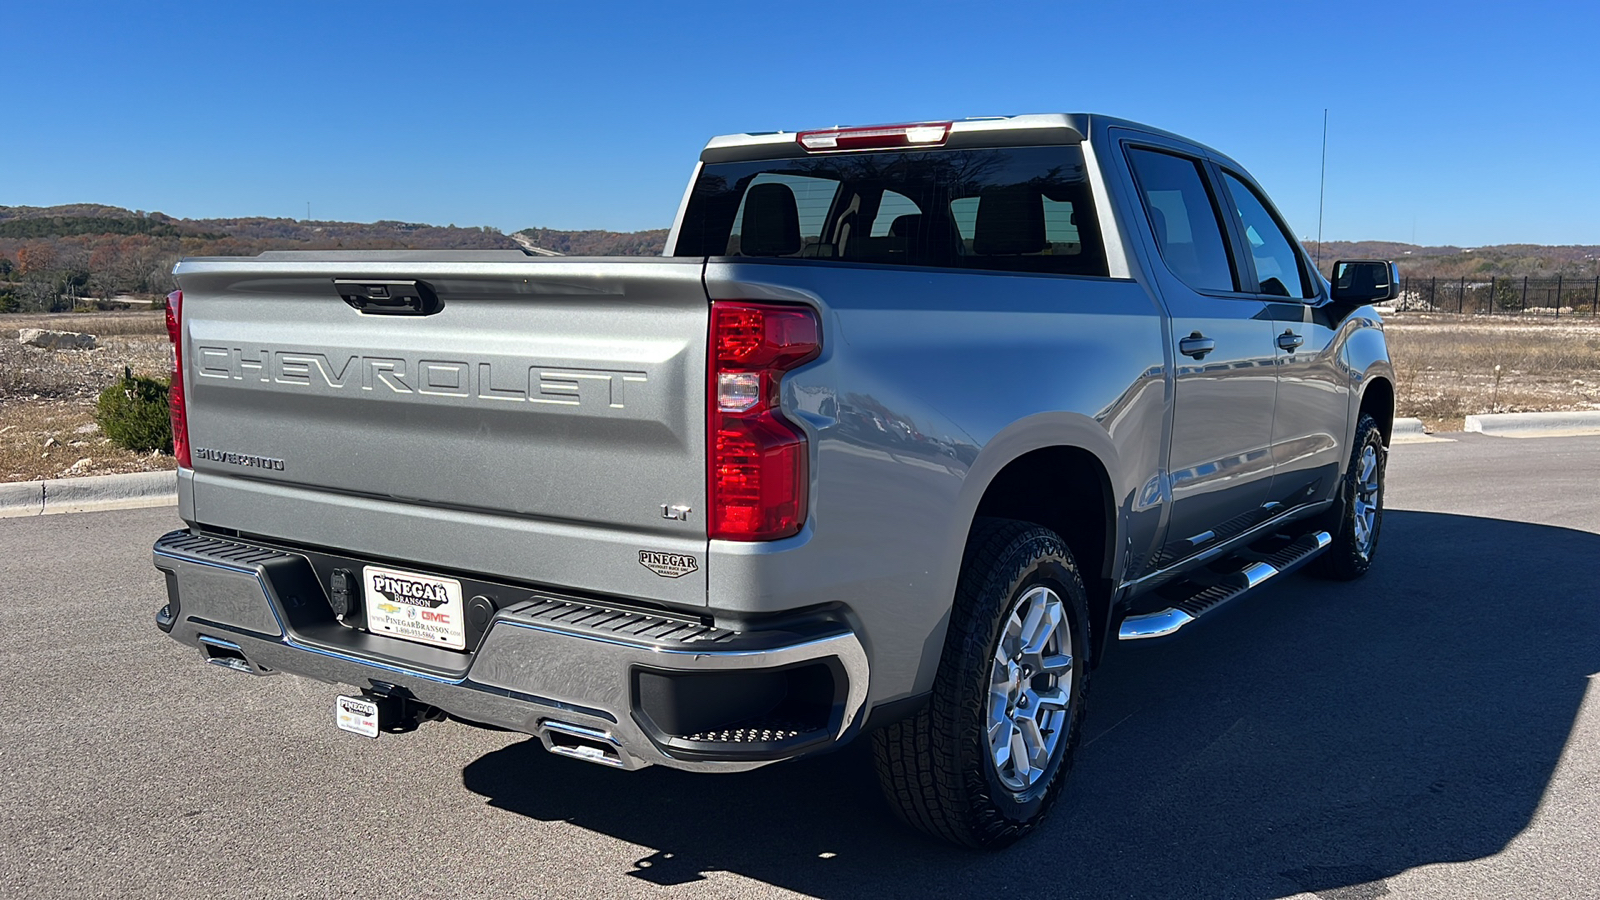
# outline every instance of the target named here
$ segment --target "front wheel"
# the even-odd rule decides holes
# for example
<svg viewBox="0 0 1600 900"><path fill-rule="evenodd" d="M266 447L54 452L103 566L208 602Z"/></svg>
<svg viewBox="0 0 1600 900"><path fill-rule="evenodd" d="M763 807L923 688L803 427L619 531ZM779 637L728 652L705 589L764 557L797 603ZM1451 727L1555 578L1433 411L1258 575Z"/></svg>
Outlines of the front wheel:
<svg viewBox="0 0 1600 900"><path fill-rule="evenodd" d="M1052 806L1064 782L1079 735L1088 683L1089 626L1086 593L1071 552L1053 531L1024 522L980 518L969 537L940 668L930 702L917 715L874 733L874 750L881 786L897 813L909 824L934 836L974 848L995 849L1013 843L1037 827Z"/></svg>
<svg viewBox="0 0 1600 900"><path fill-rule="evenodd" d="M1364 575L1370 567L1377 546L1382 524L1385 469L1387 453L1380 428L1371 416L1363 413L1358 420L1351 459L1340 485L1339 497L1327 525L1332 537L1332 545L1308 568L1311 574L1328 579L1349 581Z"/></svg>

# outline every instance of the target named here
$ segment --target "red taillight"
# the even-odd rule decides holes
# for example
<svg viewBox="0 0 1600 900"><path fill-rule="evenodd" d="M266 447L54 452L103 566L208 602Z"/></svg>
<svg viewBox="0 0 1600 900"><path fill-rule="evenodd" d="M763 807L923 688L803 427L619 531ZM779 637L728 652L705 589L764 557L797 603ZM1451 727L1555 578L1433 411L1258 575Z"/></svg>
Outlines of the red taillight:
<svg viewBox="0 0 1600 900"><path fill-rule="evenodd" d="M173 352L173 368L169 396L169 409L173 438L173 452L179 467L192 468L186 417L186 403L183 384L182 291L178 290L168 294L165 321Z"/></svg>
<svg viewBox="0 0 1600 900"><path fill-rule="evenodd" d="M820 351L820 327L815 312L805 307L717 301L712 306L710 331L708 413L709 534L712 538L747 541L771 540L797 534L806 518L809 481L807 441L803 431L781 415L779 388L784 373L816 357Z"/></svg>
<svg viewBox="0 0 1600 900"><path fill-rule="evenodd" d="M809 152L820 152L941 146L946 142L953 123L947 121L896 125L814 130L797 133L797 142Z"/></svg>

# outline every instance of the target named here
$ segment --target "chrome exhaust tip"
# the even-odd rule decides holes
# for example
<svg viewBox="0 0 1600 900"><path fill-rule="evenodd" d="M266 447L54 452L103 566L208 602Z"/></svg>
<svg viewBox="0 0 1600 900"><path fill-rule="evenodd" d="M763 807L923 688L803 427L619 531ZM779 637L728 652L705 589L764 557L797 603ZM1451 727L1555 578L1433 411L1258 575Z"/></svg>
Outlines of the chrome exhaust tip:
<svg viewBox="0 0 1600 900"><path fill-rule="evenodd" d="M241 646L233 642L200 634L199 639L202 658L209 664L245 674L260 676L278 674L277 672L252 662L244 655Z"/></svg>
<svg viewBox="0 0 1600 900"><path fill-rule="evenodd" d="M546 719L539 723L537 734L547 751L559 755L620 769L634 769L642 767L626 754L617 740L607 731Z"/></svg>

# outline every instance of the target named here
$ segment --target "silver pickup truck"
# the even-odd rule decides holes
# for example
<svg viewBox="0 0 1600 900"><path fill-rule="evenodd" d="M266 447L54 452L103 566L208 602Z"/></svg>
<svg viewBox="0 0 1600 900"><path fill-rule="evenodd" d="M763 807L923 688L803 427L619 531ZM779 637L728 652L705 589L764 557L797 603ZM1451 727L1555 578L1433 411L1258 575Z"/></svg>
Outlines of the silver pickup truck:
<svg viewBox="0 0 1600 900"><path fill-rule="evenodd" d="M551 752L620 769L743 770L822 751L870 733L886 797L909 824L965 846L1002 847L1032 830L1058 796L1079 737L1091 673L1111 642L1165 638L1302 564L1337 580L1362 575L1377 545L1395 384L1380 318L1367 304L1394 297L1397 280L1387 261L1341 261L1324 281L1251 176L1224 155L1166 132L1098 115L1029 116L715 137L701 153L661 259L544 258L517 252L280 252L182 261L167 317L176 358L172 398L182 529L153 546L169 592L156 624L212 664L255 675L286 672L352 687L334 706L338 727L373 737L441 718L535 734Z"/></svg>

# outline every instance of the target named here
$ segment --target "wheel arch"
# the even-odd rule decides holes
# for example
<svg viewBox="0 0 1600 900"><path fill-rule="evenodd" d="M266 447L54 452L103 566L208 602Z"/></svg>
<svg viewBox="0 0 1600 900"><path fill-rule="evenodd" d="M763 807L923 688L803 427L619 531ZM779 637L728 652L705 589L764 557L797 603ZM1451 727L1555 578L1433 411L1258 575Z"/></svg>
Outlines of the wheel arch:
<svg viewBox="0 0 1600 900"><path fill-rule="evenodd" d="M1018 447L986 476L966 518L961 538L963 547L979 517L1004 518L1030 522L1057 532L1072 552L1086 587L1090 617L1092 661L1098 663L1110 623L1116 571L1121 562L1114 469L1102 454L1111 447L1091 448L1092 441L1035 444ZM1103 430L1094 430L1109 445Z"/></svg>
<svg viewBox="0 0 1600 900"><path fill-rule="evenodd" d="M1362 414L1371 415L1377 423L1382 434L1384 445L1389 446L1392 440L1396 405L1396 396L1393 382L1386 377L1376 376L1368 380L1361 393L1357 411L1357 419Z"/></svg>

